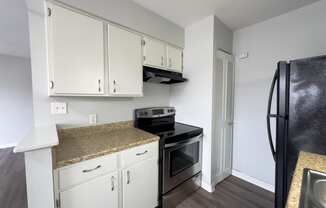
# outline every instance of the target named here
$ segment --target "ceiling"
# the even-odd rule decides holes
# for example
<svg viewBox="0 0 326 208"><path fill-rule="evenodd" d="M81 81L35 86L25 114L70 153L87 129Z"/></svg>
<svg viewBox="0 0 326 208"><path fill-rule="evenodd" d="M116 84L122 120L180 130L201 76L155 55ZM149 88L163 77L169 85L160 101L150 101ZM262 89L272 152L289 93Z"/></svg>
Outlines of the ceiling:
<svg viewBox="0 0 326 208"><path fill-rule="evenodd" d="M185 27L209 15L214 14L222 21L232 29L238 29L279 15L298 8L312 3L319 0L163 0L131 0L138 4L179 25ZM5 54L22 57L30 57L29 46L28 23L27 12L25 0L0 0L0 54Z"/></svg>
<svg viewBox="0 0 326 208"><path fill-rule="evenodd" d="M163 0L133 0L134 2L175 23L182 27L185 27L207 16L214 14L225 24L230 28L234 30L242 28L268 19L286 13L290 11L312 3L319 0Z"/></svg>
<svg viewBox="0 0 326 208"><path fill-rule="evenodd" d="M22 57L29 57L29 44L28 25L27 10L25 0L0 0L0 54L12 55Z"/></svg>

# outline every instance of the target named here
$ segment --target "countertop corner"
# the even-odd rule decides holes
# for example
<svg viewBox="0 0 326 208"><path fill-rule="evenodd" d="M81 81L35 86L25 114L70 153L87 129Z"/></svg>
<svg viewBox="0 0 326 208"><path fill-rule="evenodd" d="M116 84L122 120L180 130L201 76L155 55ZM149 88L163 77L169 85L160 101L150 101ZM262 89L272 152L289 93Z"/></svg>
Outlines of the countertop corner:
<svg viewBox="0 0 326 208"><path fill-rule="evenodd" d="M58 137L56 125L52 125L48 126L43 126L33 127L26 137L23 138L14 149L13 152L16 153L32 151L40 149L49 148L50 148L59 144L59 139Z"/></svg>
<svg viewBox="0 0 326 208"><path fill-rule="evenodd" d="M305 168L307 168L318 171L326 173L326 155L322 155L305 152L300 152L295 171L292 181L291 186L288 197L287 204L287 208L299 208L300 199L301 193L301 189L303 178L303 172Z"/></svg>

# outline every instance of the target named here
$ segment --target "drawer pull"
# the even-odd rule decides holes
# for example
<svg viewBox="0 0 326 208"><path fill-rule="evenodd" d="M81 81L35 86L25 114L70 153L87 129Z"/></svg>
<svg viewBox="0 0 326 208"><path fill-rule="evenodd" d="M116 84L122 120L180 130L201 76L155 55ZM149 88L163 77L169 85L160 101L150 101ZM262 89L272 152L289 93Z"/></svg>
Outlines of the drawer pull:
<svg viewBox="0 0 326 208"><path fill-rule="evenodd" d="M141 153L138 153L135 155L139 156L143 155L149 152L146 150L145 151Z"/></svg>
<svg viewBox="0 0 326 208"><path fill-rule="evenodd" d="M98 166L92 169L88 169L81 171L84 173L88 173L98 169L101 168L101 165L98 165Z"/></svg>

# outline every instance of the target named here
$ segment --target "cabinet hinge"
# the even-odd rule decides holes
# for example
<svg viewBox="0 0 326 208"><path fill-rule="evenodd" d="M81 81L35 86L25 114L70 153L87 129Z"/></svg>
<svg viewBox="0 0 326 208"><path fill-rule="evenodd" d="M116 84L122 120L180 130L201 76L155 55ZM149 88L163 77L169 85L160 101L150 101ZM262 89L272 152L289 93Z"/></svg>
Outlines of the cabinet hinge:
<svg viewBox="0 0 326 208"><path fill-rule="evenodd" d="M142 45L145 46L146 42L145 40L142 40Z"/></svg>
<svg viewBox="0 0 326 208"><path fill-rule="evenodd" d="M52 9L50 8L48 8L48 16L50 17L52 14Z"/></svg>

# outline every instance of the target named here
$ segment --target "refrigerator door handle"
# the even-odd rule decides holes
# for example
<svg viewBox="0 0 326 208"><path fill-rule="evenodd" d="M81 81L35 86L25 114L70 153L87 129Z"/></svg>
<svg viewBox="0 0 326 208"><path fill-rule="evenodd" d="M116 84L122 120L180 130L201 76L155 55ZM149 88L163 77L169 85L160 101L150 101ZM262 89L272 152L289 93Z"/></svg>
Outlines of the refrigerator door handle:
<svg viewBox="0 0 326 208"><path fill-rule="evenodd" d="M274 89L278 79L278 69L277 69L274 75L271 86L269 94L268 104L267 115L267 130L269 142L270 148L275 162L276 160L276 151L273 143L271 131L270 120L272 118L276 118L280 116L276 114L271 114L271 108L273 96Z"/></svg>

